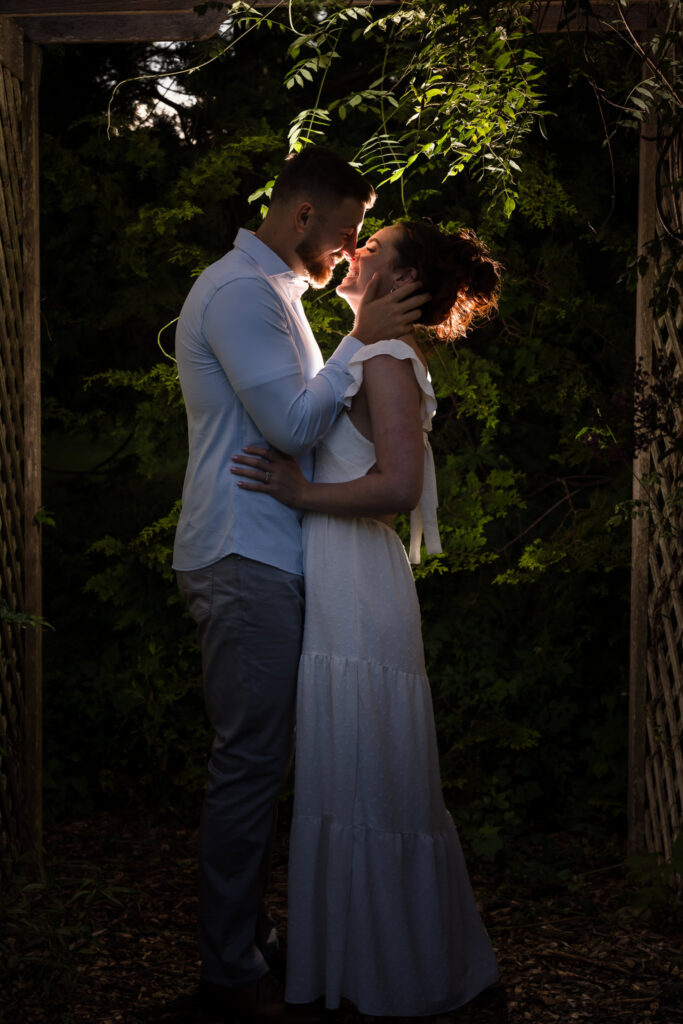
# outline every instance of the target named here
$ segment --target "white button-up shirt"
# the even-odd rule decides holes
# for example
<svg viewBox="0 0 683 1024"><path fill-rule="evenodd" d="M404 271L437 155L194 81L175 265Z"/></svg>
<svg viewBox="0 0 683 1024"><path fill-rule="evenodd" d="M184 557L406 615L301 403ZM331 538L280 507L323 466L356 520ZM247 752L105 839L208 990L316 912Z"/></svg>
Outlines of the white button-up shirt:
<svg viewBox="0 0 683 1024"><path fill-rule="evenodd" d="M351 380L346 363L362 344L348 335L325 365L300 301L308 284L255 235L243 229L238 232L233 249L199 275L182 308L176 331L176 356L188 421L189 455L183 491L182 508L175 539L173 568L187 571L207 566L234 552L294 573L302 573L300 514L264 494L244 491L235 485L239 478L230 473L231 457L247 445L271 445L296 457L309 479L313 468L312 445L328 431L342 408L344 393Z"/></svg>

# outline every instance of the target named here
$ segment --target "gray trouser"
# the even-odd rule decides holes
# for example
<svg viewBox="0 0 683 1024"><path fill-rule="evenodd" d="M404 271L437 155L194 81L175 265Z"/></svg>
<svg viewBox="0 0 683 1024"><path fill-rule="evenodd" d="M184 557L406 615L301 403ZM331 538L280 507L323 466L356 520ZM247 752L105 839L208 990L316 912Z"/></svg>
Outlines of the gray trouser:
<svg viewBox="0 0 683 1024"><path fill-rule="evenodd" d="M199 859L200 877L199 938L203 979L228 986L244 985L263 976L268 970L266 959L277 950L277 936L263 904L274 834L277 799L287 772L291 751L296 682L301 643L304 605L303 577L233 554L206 568L177 574L179 588L197 625L202 662L206 708L215 735L209 762L209 781L202 812Z"/></svg>

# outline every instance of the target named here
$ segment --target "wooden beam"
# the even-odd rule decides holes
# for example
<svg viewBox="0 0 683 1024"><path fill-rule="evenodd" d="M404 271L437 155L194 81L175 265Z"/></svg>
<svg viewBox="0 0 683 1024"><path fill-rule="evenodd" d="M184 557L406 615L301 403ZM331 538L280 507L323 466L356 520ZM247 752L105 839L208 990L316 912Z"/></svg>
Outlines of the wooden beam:
<svg viewBox="0 0 683 1024"><path fill-rule="evenodd" d="M0 63L9 69L12 74L19 80L23 80L24 43L22 31L13 20L6 18L0 18Z"/></svg>
<svg viewBox="0 0 683 1024"><path fill-rule="evenodd" d="M346 6L363 6L367 7L388 6L398 6L401 0L352 0ZM268 8L280 5L281 0L248 0L253 7L260 8Z"/></svg>
<svg viewBox="0 0 683 1024"><path fill-rule="evenodd" d="M63 43L116 43L158 41L203 40L213 36L230 14L231 0L227 0L222 10L210 9L200 16L194 8L199 0L0 0L0 27L10 21L24 32L31 41L38 44ZM352 0L356 6L393 6L397 0ZM282 0L252 0L252 5L265 10L279 4Z"/></svg>
<svg viewBox="0 0 683 1024"><path fill-rule="evenodd" d="M203 39L210 38L229 15L231 3L227 0L223 10L209 9L202 17L193 9L197 0L0 0L0 27L10 16L34 43L45 44L53 43L124 42ZM536 31L544 33L603 31L618 23L617 0L593 3L591 16L576 10L567 15L565 0L535 0L527 5L526 11ZM659 5L655 0L631 0L624 12L631 29L638 33L646 32L656 24ZM353 5L379 7L394 6L398 0L352 0ZM253 6L264 10L275 6L281 0L252 0Z"/></svg>
<svg viewBox="0 0 683 1024"><path fill-rule="evenodd" d="M213 10L200 17L195 14L109 15L90 16L30 18L19 17L12 19L35 44L60 43L116 43L154 41L205 40L214 35L225 20L225 13ZM0 25L4 19L0 18Z"/></svg>
<svg viewBox="0 0 683 1024"><path fill-rule="evenodd" d="M0 14L27 17L64 16L108 14L134 14L142 16L155 13L191 13L201 0L121 0L0 0ZM588 16L577 7L568 14L566 10L566 0L533 0L527 4L528 13L540 31L555 32L563 28L594 23L599 19L612 19L617 17L616 8L618 0L605 0L591 3L592 15ZM631 0L624 9L632 27L645 27L656 16L657 0ZM398 4L398 0L352 0L352 5L365 6L389 6ZM269 8L279 4L282 0L251 0L252 6L259 8ZM224 12L229 13L230 0L225 0Z"/></svg>
<svg viewBox="0 0 683 1024"><path fill-rule="evenodd" d="M128 14L141 16L157 13L193 13L196 7L202 4L206 0L0 0L0 15L30 17L88 16L106 14ZM350 6L387 6L396 5L399 0L351 0ZM251 6L258 8L268 8L282 5L282 0L250 0ZM232 0L222 0L224 17L229 16Z"/></svg>
<svg viewBox="0 0 683 1024"><path fill-rule="evenodd" d="M620 21L617 9L618 0L591 3L591 15L580 11L578 7L568 14L565 0L536 0L528 4L526 12L536 31L543 33L581 32L607 29ZM652 0L631 0L626 8L622 8L630 28L636 32L644 32L656 26L660 4Z"/></svg>
<svg viewBox="0 0 683 1024"><path fill-rule="evenodd" d="M0 14L25 17L100 15L130 14L143 16L148 14L171 13L192 13L202 0L148 0L0 0Z"/></svg>
<svg viewBox="0 0 683 1024"><path fill-rule="evenodd" d="M38 98L41 58L41 51L34 43L25 40L22 115L23 213L23 369L24 391L23 413L24 471L24 612L30 615L42 616L42 569L41 528L36 518L41 504L41 396L39 204L38 143ZM25 793L24 824L26 848L36 862L40 861L42 850L42 631L39 626L25 629Z"/></svg>

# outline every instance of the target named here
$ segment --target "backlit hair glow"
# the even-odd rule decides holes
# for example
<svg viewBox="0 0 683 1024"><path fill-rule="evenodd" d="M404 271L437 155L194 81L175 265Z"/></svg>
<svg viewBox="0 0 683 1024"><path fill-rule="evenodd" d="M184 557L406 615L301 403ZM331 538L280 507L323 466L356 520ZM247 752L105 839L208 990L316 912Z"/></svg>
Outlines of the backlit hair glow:
<svg viewBox="0 0 683 1024"><path fill-rule="evenodd" d="M426 221L400 222L401 235L394 244L397 253L396 268L414 267L425 291L430 292L431 300L423 307L419 324L432 328L433 333L443 342L465 336L472 324L493 315L497 307L500 290L502 265L492 258L486 246L471 229L462 229L449 235Z"/></svg>

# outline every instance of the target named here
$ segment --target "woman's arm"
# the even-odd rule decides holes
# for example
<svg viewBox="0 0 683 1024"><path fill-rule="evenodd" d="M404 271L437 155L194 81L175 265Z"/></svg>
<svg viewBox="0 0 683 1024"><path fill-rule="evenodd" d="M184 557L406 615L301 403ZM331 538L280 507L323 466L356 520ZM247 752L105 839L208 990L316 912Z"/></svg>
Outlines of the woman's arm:
<svg viewBox="0 0 683 1024"><path fill-rule="evenodd" d="M424 445L420 413L420 392L410 360L399 360L389 355L378 355L364 363L363 387L366 391L376 454L376 464L371 473L355 480L339 483L313 483L306 480L293 462L258 448L245 448L246 455L234 455L232 472L244 477L237 485L243 488L268 493L290 506L337 515L370 517L409 511L418 504L422 488Z"/></svg>

